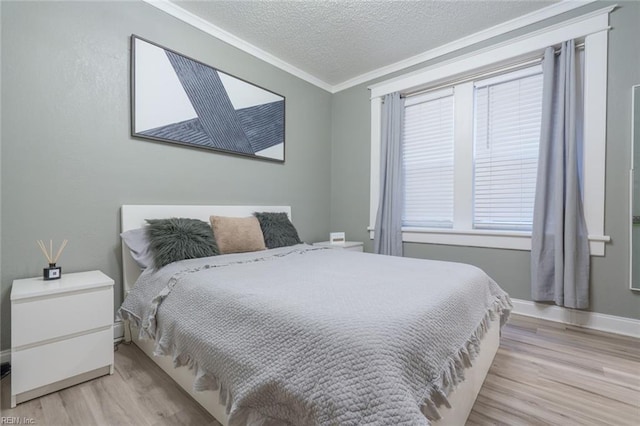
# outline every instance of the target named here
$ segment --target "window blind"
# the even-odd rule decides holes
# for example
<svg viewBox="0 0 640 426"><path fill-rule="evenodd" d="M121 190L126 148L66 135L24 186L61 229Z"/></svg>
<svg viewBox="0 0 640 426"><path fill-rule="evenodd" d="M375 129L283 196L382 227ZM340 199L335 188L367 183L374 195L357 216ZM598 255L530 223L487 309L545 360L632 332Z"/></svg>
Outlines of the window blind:
<svg viewBox="0 0 640 426"><path fill-rule="evenodd" d="M479 229L530 230L532 225L538 158L542 105L542 75L540 65L475 83L474 146L473 227Z"/></svg>
<svg viewBox="0 0 640 426"><path fill-rule="evenodd" d="M454 105L453 87L405 99L405 116L403 138L404 201L403 226L416 227L430 227L451 228L453 224L454 158Z"/></svg>

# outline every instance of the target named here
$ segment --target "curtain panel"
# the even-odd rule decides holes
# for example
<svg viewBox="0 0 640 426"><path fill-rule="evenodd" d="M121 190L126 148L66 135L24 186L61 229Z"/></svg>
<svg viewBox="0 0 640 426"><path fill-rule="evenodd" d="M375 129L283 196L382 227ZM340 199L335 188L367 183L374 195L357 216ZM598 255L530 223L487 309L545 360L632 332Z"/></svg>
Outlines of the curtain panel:
<svg viewBox="0 0 640 426"><path fill-rule="evenodd" d="M531 259L532 297L533 301L552 302L561 306L584 309L589 307L589 269L590 265L588 235L583 211L581 175L583 112L582 101L582 75L579 59L576 54L575 44L573 40L563 43L558 56L552 47L546 49L543 61L543 106L536 190L533 219Z"/></svg>
<svg viewBox="0 0 640 426"><path fill-rule="evenodd" d="M402 140L404 117L404 99L397 92L385 95L382 106L380 168L380 195L375 226L374 253L398 256L403 256L402 231L403 195L403 177Z"/></svg>

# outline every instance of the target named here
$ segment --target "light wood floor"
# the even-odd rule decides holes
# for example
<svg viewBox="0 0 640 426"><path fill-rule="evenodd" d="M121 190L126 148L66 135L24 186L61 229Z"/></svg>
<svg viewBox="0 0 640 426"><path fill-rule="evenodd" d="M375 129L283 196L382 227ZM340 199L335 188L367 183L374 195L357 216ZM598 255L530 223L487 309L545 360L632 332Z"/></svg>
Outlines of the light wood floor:
<svg viewBox="0 0 640 426"><path fill-rule="evenodd" d="M467 425L640 425L640 340L538 320L513 316L503 332L500 348L468 421ZM38 425L219 425L216 421L185 393L134 345L120 345L115 357L116 373L19 405L14 409L9 408L9 377L2 380L1 415L33 418Z"/></svg>

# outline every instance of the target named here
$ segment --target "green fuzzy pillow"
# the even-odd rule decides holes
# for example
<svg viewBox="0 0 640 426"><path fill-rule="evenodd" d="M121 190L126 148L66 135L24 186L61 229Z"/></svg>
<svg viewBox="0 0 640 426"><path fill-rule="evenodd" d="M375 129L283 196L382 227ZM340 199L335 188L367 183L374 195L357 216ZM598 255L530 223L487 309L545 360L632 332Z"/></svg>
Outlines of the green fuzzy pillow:
<svg viewBox="0 0 640 426"><path fill-rule="evenodd" d="M258 212L254 213L260 224L263 234L266 247L270 249L275 248L289 246L301 243L296 229L289 219L287 213L261 213Z"/></svg>
<svg viewBox="0 0 640 426"><path fill-rule="evenodd" d="M214 239L211 227L206 222L196 219L176 218L168 219L147 219L148 224L147 231L150 243L150 247L154 260L155 268L159 269L167 264L186 259L200 258L218 255L218 249Z"/></svg>

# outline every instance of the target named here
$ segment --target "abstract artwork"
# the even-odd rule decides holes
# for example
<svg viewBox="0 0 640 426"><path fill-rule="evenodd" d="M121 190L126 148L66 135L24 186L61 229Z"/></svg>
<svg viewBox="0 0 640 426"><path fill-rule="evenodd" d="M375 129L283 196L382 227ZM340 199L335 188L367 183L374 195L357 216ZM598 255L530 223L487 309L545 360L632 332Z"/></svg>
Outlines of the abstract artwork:
<svg viewBox="0 0 640 426"><path fill-rule="evenodd" d="M280 162L284 162L285 110L285 98L279 95L136 36L132 34L132 136L225 152Z"/></svg>

